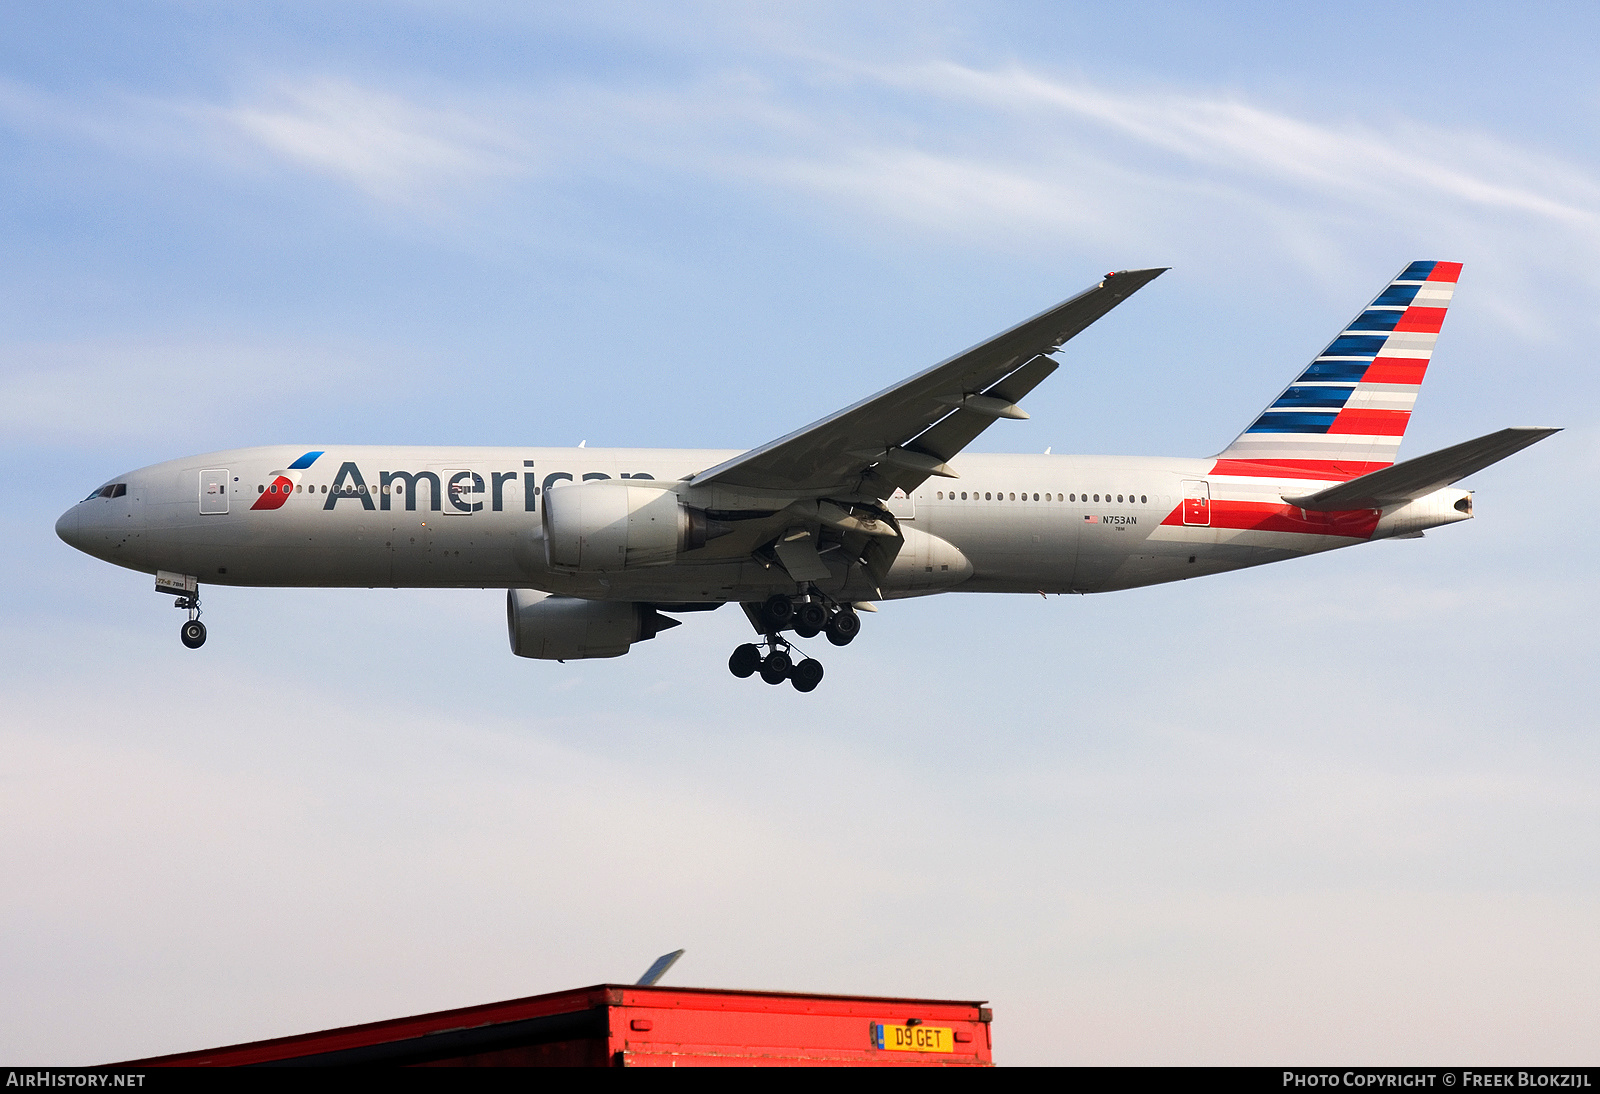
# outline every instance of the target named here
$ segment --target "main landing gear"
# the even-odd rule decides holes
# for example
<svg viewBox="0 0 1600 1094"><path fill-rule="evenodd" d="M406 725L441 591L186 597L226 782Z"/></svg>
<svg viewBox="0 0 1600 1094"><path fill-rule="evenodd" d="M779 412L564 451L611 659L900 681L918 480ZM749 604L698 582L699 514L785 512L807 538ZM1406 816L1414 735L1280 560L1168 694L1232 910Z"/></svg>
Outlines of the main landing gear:
<svg viewBox="0 0 1600 1094"><path fill-rule="evenodd" d="M198 590L194 595L176 598L174 607L188 610L189 618L180 626L180 638L184 646L190 649L198 649L205 643L207 634L206 626L198 620L201 613Z"/></svg>
<svg viewBox="0 0 1600 1094"><path fill-rule="evenodd" d="M776 594L760 606L748 605L747 612L763 632L762 642L741 644L729 658L729 669L736 677L747 678L758 673L766 683L776 685L787 679L797 691L804 693L814 690L823 678L824 670L819 661L805 656L796 664L793 645L780 633L791 629L799 638L811 638L823 632L834 646L845 646L860 632L860 618L850 605L837 605L813 592L797 597Z"/></svg>

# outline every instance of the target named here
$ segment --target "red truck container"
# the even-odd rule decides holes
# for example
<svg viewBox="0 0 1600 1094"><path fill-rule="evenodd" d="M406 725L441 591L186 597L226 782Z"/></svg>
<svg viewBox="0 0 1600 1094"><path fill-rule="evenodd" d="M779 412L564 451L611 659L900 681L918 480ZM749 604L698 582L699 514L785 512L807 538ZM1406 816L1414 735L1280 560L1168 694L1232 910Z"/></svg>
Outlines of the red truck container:
<svg viewBox="0 0 1600 1094"><path fill-rule="evenodd" d="M418 1066L991 1066L991 1011L979 1002L605 984L514 1000L225 1047L124 1062L117 1067L399 1065Z"/></svg>

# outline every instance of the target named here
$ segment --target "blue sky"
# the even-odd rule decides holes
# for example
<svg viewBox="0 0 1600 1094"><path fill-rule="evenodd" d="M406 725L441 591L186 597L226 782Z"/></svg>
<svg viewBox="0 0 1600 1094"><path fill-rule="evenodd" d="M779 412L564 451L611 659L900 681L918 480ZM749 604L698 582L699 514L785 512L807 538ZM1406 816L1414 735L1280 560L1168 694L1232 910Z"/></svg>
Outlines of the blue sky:
<svg viewBox="0 0 1600 1094"><path fill-rule="evenodd" d="M10 4L0 16L0 427L9 489L0 522L17 564L3 597L0 758L0 1059L71 1064L191 1048L636 976L657 954L686 945L678 983L992 999L1002 1062L1552 1062L1593 1057L1600 907L1600 762L1592 716L1596 518L1583 501L1600 465L1593 367L1600 238L1595 12L1585 6L1351 5L1307 15L1272 5L814 5L368 5ZM1388 277L1417 257L1467 264L1404 451L1413 455L1507 425L1564 425L1566 432L1476 477L1478 519L1426 537L1164 588L1089 598L944 597L885 606L810 698L732 680L723 664L744 623L724 610L611 661L561 666L512 659L497 593L223 590L206 595L211 642L197 655L176 643L177 615L144 579L73 553L50 532L58 512L115 472L194 451L275 442L754 446L928 365L1124 267L1175 268L1072 344L1063 368L981 448L1200 455L1217 451ZM892 850L908 832L936 850L909 858Z"/></svg>

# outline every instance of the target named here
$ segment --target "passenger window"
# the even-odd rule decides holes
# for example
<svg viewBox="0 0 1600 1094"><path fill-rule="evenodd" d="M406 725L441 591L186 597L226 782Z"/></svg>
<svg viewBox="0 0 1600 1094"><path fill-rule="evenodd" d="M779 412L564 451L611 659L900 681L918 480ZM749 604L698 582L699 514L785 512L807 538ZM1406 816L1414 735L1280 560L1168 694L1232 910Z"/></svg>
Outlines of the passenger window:
<svg viewBox="0 0 1600 1094"><path fill-rule="evenodd" d="M1148 504L1148 497L1144 495L1140 495L1140 504Z"/></svg>
<svg viewBox="0 0 1600 1094"><path fill-rule="evenodd" d="M265 487L258 483L258 493L265 493Z"/></svg>
<svg viewBox="0 0 1600 1094"><path fill-rule="evenodd" d="M1011 492L1010 496L1010 500L1016 500L1016 494Z"/></svg>
<svg viewBox="0 0 1600 1094"><path fill-rule="evenodd" d="M1120 504L1123 500L1123 495L1117 495L1117 500Z"/></svg>
<svg viewBox="0 0 1600 1094"><path fill-rule="evenodd" d="M1097 493L1093 495L1093 500L1097 502L1099 501L1099 497L1098 493Z"/></svg>
<svg viewBox="0 0 1600 1094"><path fill-rule="evenodd" d="M1036 501L1040 500L1039 496L1036 492L1033 496L1033 500Z"/></svg>
<svg viewBox="0 0 1600 1094"><path fill-rule="evenodd" d="M1065 500L1059 492L1056 496L1056 500L1059 502Z"/></svg>

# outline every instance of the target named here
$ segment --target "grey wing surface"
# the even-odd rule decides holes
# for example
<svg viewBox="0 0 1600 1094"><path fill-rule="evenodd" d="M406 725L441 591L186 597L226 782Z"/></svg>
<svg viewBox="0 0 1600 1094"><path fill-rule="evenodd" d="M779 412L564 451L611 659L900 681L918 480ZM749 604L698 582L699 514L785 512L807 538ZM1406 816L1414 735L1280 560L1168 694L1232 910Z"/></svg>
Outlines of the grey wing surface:
<svg viewBox="0 0 1600 1094"><path fill-rule="evenodd" d="M1091 288L939 364L806 427L693 476L692 483L817 496L847 492L887 497L896 487L911 490L932 475L954 476L947 462L998 417L1026 418L1014 404L1058 367L1048 356L1166 269L1158 268L1113 273Z"/></svg>

